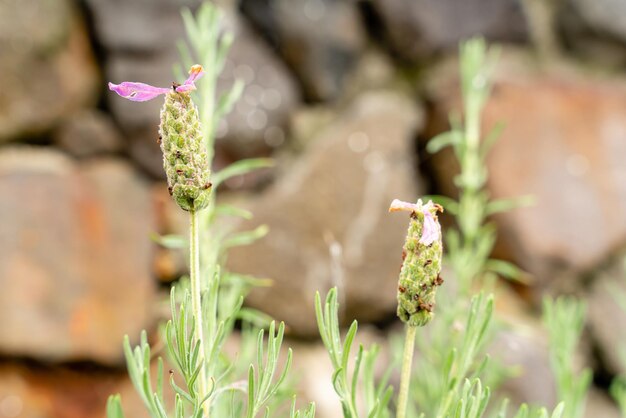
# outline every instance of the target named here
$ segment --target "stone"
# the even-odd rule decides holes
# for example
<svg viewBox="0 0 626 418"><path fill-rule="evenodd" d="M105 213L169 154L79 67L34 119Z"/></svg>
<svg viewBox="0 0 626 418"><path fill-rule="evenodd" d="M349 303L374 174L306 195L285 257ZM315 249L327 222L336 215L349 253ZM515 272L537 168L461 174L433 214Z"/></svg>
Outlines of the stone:
<svg viewBox="0 0 626 418"><path fill-rule="evenodd" d="M4 364L0 369L0 415L4 418L100 418L105 415L107 393L114 389L115 378L109 373L105 373L100 370L78 371L63 367L33 368L27 368L20 365Z"/></svg>
<svg viewBox="0 0 626 418"><path fill-rule="evenodd" d="M601 366L611 375L626 374L626 363L622 354L626 351L626 293L626 286L625 282L626 274L622 257L617 257L604 268L595 272L588 293L588 311L589 331L594 341Z"/></svg>
<svg viewBox="0 0 626 418"><path fill-rule="evenodd" d="M374 10L381 19L386 35L395 53L406 60L419 61L438 53L456 51L460 41L472 36L480 35L491 41L524 42L528 39L528 29L523 7L523 0L473 0L460 2L455 0L373 0Z"/></svg>
<svg viewBox="0 0 626 418"><path fill-rule="evenodd" d="M184 35L184 26L180 14L181 8L186 7L194 10L201 4L201 0L178 0L174 2L163 0L131 0L127 1L115 0L111 1L103 0L87 0L86 5L92 15L97 38L107 52L126 53L130 52L141 53L159 53L166 49L174 47L174 41ZM172 63L165 70L170 72Z"/></svg>
<svg viewBox="0 0 626 418"><path fill-rule="evenodd" d="M619 418L622 416L617 406L607 393L596 388L592 388L588 393L585 406L585 412L584 416L589 417L615 418Z"/></svg>
<svg viewBox="0 0 626 418"><path fill-rule="evenodd" d="M237 78L246 83L240 99L236 104L232 112L225 117L217 128L218 145L224 148L237 158L248 157L266 154L271 150L279 147L286 142L286 126L290 114L300 101L300 96L296 82L283 63L276 58L270 48L249 26L246 21L238 17L234 12L226 14L230 28L236 38L228 55L225 67L218 81L218 92L222 93L231 87Z"/></svg>
<svg viewBox="0 0 626 418"><path fill-rule="evenodd" d="M268 236L252 245L233 249L229 252L227 267L233 271L275 279L274 287L254 290L246 302L286 323L295 335L317 335L317 328L313 311L315 290L323 292L336 285L345 297L345 320L357 318L361 321L373 321L393 314L396 308L396 291L402 247L408 226L408 218L396 214L388 216L387 211L392 198L414 201L420 188L413 170L413 151L412 140L422 124L422 111L409 99L391 90L363 93L340 113L334 122L319 131L317 138L310 140L308 148L302 157L292 163L289 172L283 175L250 206L255 216L253 221L244 223L240 228L249 229L262 224L269 224L270 232Z"/></svg>
<svg viewBox="0 0 626 418"><path fill-rule="evenodd" d="M111 370L86 365L79 367L65 366L27 367L18 363L4 363L0 368L0 417L8 418L105 418L106 405L109 395L119 393L122 398L122 406L126 416L137 418L149 418L150 416L145 406L128 377L125 371ZM174 395L170 385L164 383L164 397L169 407L172 403ZM156 385L157 362L153 361L151 370L152 384ZM165 363L166 380L170 365Z"/></svg>
<svg viewBox="0 0 626 418"><path fill-rule="evenodd" d="M626 80L592 75L563 62L539 65L528 54L505 48L495 71L493 93L483 112L483 132L487 132L499 122L506 124L503 132L488 156L487 167L490 174L486 188L493 199L530 195L535 199L535 206L511 211L495 217L500 234L499 251L534 276L540 289L548 286L576 290L582 274L601 262L626 239L626 220L623 216L626 206L626 164L620 156L626 151L623 135L626 130ZM456 69L454 65L446 69L444 65L434 70L430 88L430 99L435 103L432 121L445 121L449 111L461 109ZM432 157L432 165L441 193L454 195L456 191L451 184L457 170L451 151ZM442 123L433 122L428 133L428 138L445 128Z"/></svg>
<svg viewBox="0 0 626 418"><path fill-rule="evenodd" d="M10 0L0 3L0 83L3 87L0 91L0 142L4 142L45 133L54 127L66 115L93 103L96 99L98 78L96 66L88 35L71 1L27 0Z"/></svg>
<svg viewBox="0 0 626 418"><path fill-rule="evenodd" d="M121 136L110 117L106 114L100 111L92 109L88 110L85 109L69 116L54 134L54 141L57 146L72 155L79 158L90 157L102 154L108 154L121 151L123 147L123 140Z"/></svg>
<svg viewBox="0 0 626 418"><path fill-rule="evenodd" d="M366 36L358 9L355 3L330 0L243 0L241 4L242 11L271 43L296 74L301 84L306 98L313 101L325 101L336 99L342 91L345 78L355 67L366 44Z"/></svg>
<svg viewBox="0 0 626 418"><path fill-rule="evenodd" d="M155 287L150 273L152 250L149 235L154 229L151 199L147 186L134 170L122 161L113 159L91 160L85 164L77 165L59 152L38 148L4 148L0 156L0 193L6 197L0 204L0 218L11 221L3 223L3 237L0 243L0 279L3 290L0 296L1 334L0 351L6 355L35 358L44 361L78 361L83 360L119 365L122 360L121 340L126 333L137 339L141 329L152 326L151 308L155 297Z"/></svg>
<svg viewBox="0 0 626 418"><path fill-rule="evenodd" d="M597 65L620 67L626 62L626 30L623 25L626 20L626 5L618 0L600 0L596 1L574 0L567 0L560 3L555 15L559 18L556 23L561 31L567 45L571 50Z"/></svg>
<svg viewBox="0 0 626 418"><path fill-rule="evenodd" d="M507 323L506 329L498 332L486 351L494 357L495 361L514 371L514 375L505 379L498 389L499 393L511 400L512 405L518 405L524 403L546 406L555 405L557 401L556 385L550 363L548 336L546 331L542 329L542 325L535 320L521 322Z"/></svg>

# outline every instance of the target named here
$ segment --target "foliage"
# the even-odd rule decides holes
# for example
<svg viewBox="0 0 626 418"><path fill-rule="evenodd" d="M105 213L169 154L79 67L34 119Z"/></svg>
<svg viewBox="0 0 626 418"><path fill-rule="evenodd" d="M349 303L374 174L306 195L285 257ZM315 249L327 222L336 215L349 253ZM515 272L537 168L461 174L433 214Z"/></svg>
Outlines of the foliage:
<svg viewBox="0 0 626 418"><path fill-rule="evenodd" d="M585 369L579 373L574 369L574 360L578 343L584 324L586 307L584 303L572 297L561 296L555 300L544 298L544 320L549 331L550 343L550 356L551 364L556 380L558 397L565 402L564 416L571 418L581 418L584 412L586 393L591 382L592 374L591 369Z"/></svg>
<svg viewBox="0 0 626 418"><path fill-rule="evenodd" d="M609 390L611 395L616 402L621 413L622 417L626 417L626 374L621 373L615 377L611 383ZM605 289L612 295L623 312L626 312L626 294L623 289L614 284L609 286ZM620 354L620 363L622 370L626 368L626 346L621 345L618 349ZM626 266L626 261L623 265Z"/></svg>
<svg viewBox="0 0 626 418"><path fill-rule="evenodd" d="M392 387L388 385L389 373L376 385L374 375L374 366L378 351L378 347L374 346L367 350L360 344L350 373L350 362L352 351L352 345L357 332L358 325L355 319L346 334L343 343L341 339L338 316L337 288L329 290L323 305L319 292L316 295L315 304L316 316L321 338L329 354L333 368L332 383L335 390L340 399L344 418L357 418L361 416L369 418L385 418L390 417L388 407L393 391ZM360 386L363 390L365 414L360 414L357 402L357 393Z"/></svg>

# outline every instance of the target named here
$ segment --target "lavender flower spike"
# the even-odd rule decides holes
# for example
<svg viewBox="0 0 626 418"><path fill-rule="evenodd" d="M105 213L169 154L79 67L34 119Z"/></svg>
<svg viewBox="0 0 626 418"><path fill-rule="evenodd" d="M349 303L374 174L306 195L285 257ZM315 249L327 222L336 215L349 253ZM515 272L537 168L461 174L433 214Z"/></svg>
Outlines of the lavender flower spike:
<svg viewBox="0 0 626 418"><path fill-rule="evenodd" d="M159 141L163 155L164 169L167 177L169 193L182 210L195 211L203 209L208 205L211 187L209 162L205 145L203 139L198 111L192 100L190 92L196 89L195 82L205 73L201 65L193 65L189 72L189 76L183 84L173 83L171 88L155 87L147 84L135 82L124 82L118 85L109 82L109 88L122 97L132 101L141 102L153 99L161 95L165 95L165 101L160 113L159 136Z"/></svg>
<svg viewBox="0 0 626 418"><path fill-rule="evenodd" d="M172 89L168 88L155 87L144 83L136 82L124 82L117 84L109 82L109 89L115 92L122 97L132 101L141 102L151 100L163 94L166 94L172 91ZM192 91L196 89L195 83L204 73L202 65L193 65L189 72L189 76L185 82L181 85L174 83L173 86L173 91L180 93L184 93Z"/></svg>
<svg viewBox="0 0 626 418"><path fill-rule="evenodd" d="M391 204L389 211L406 211L411 213L409 225L402 254L402 265L399 277L397 298L398 302L397 314L401 320L412 326L423 326L432 319L435 303L436 289L444 282L439 274L441 269L442 249L441 229L437 217L437 212L444 209L440 206L430 201L424 205L420 199L416 204L401 201L396 199Z"/></svg>
<svg viewBox="0 0 626 418"><path fill-rule="evenodd" d="M424 217L422 232L419 243L428 246L432 244L435 240L439 239L440 233L440 228L435 215L437 211L444 211L441 206L430 201L424 205L421 200L418 200L417 204L410 203L394 199L390 205L389 212L401 211L405 211L413 213L421 213Z"/></svg>

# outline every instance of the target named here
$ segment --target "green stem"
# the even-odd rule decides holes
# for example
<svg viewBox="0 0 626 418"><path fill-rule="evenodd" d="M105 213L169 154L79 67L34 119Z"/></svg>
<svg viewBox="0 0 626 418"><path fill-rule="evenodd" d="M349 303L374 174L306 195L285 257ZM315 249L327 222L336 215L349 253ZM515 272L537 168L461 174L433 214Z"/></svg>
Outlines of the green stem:
<svg viewBox="0 0 626 418"><path fill-rule="evenodd" d="M202 307L202 288L200 280L199 255L199 239L198 216L196 210L190 211L190 280L192 307L195 327L194 332L199 345L199 360L202 364L202 368L199 375L198 384L198 399L204 399L208 394L208 386L206 373L204 362L205 353L204 344L203 312ZM209 418L209 402L205 401L203 405L204 413L204 418Z"/></svg>
<svg viewBox="0 0 626 418"><path fill-rule="evenodd" d="M405 418L407 406L412 366L412 362L414 353L414 346L417 327L415 326L407 325L401 375L401 379L400 390L398 398L397 418Z"/></svg>

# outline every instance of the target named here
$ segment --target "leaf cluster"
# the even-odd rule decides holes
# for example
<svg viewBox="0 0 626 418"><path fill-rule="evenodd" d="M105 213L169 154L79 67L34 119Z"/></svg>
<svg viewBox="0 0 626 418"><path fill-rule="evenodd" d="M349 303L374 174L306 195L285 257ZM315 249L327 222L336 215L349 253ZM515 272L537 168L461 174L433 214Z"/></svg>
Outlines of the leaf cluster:
<svg viewBox="0 0 626 418"><path fill-rule="evenodd" d="M389 370L376 384L374 370L375 362L379 352L379 348L374 346L367 350L360 344L357 350L353 363L350 362L352 355L352 347L358 328L357 320L353 321L342 342L338 313L337 288L333 288L328 293L323 304L319 292L316 292L315 307L317 322L321 338L328 352L333 367L332 384L341 402L344 418L356 418L360 417L375 418L385 418L390 417L388 407L394 389L388 384L390 372ZM358 399L359 388L363 393L363 408L359 408ZM360 411L366 411L362 415Z"/></svg>
<svg viewBox="0 0 626 418"><path fill-rule="evenodd" d="M556 379L558 397L565 402L565 410L564 415L569 418L579 418L583 416L586 396L592 377L592 371L586 368L579 372L575 368L576 349L584 326L586 307L585 303L573 297L561 296L554 300L548 297L544 298L544 320L549 333L551 366Z"/></svg>

